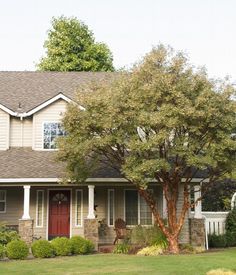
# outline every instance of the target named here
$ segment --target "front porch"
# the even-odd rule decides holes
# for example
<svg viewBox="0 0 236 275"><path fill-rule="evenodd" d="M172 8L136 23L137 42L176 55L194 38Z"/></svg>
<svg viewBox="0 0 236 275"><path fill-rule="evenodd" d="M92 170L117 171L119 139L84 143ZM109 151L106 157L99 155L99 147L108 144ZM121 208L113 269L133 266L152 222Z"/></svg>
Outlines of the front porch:
<svg viewBox="0 0 236 275"><path fill-rule="evenodd" d="M140 197L135 189L128 183L113 182L112 184L102 182L99 183L75 185L49 184L30 184L18 186L14 185L1 186L0 191L5 192L5 207L4 211L0 212L0 222L5 222L12 227L18 227L19 232L22 237L27 243L31 243L35 239L51 239L58 236L62 236L71 237L76 235L80 235L93 241L96 246L100 244L106 245L112 244L115 238L114 223L117 218L125 219L128 226L132 227L139 224L144 225L152 225L154 222L152 215L144 200ZM161 187L155 184L149 186L152 189L157 201L157 206L164 218L166 215L166 206ZM190 243L189 226L189 221L187 216L179 241L186 243ZM195 218L200 219L201 215L200 202L195 209ZM196 196L199 195L196 191Z"/></svg>

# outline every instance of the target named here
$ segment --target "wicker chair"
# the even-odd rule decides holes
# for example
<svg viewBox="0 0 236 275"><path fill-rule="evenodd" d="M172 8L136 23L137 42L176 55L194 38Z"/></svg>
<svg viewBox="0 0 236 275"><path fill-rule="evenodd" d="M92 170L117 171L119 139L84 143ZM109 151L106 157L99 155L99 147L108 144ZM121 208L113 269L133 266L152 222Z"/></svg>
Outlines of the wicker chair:
<svg viewBox="0 0 236 275"><path fill-rule="evenodd" d="M126 223L123 219L119 218L116 220L115 221L115 227L114 229L116 233L116 236L113 244L115 245L118 241L120 239L125 239L129 237L129 231L131 230L126 227Z"/></svg>

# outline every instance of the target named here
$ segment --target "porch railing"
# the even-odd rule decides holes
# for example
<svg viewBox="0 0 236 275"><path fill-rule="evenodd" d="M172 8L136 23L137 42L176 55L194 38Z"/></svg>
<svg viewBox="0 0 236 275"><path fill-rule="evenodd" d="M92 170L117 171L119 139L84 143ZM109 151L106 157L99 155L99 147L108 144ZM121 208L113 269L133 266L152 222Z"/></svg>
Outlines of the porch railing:
<svg viewBox="0 0 236 275"><path fill-rule="evenodd" d="M228 214L228 212L202 212L203 217L205 218L206 224L206 228L207 234L211 234L210 235L214 234L218 235L226 233L225 232L225 226L226 218Z"/></svg>

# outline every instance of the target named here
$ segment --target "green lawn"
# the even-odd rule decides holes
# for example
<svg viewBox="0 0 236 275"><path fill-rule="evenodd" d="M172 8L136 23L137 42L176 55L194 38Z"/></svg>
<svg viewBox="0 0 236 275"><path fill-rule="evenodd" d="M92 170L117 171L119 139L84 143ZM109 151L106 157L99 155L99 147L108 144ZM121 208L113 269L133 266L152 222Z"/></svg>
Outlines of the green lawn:
<svg viewBox="0 0 236 275"><path fill-rule="evenodd" d="M0 262L0 274L20 274L24 275L37 274L67 274L118 274L159 274L163 275L167 274L196 275L204 274L211 269L224 268L230 269L236 271L236 248L217 252L206 253L194 255L180 255L176 256L172 255L166 256L151 257L128 255L99 254L84 256L75 256L50 259L37 259L18 261Z"/></svg>

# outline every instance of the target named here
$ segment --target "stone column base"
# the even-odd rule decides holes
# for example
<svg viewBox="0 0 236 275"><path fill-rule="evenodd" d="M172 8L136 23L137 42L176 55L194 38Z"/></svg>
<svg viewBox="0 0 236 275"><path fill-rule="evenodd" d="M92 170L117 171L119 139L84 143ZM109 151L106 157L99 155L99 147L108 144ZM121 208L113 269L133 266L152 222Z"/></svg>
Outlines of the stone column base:
<svg viewBox="0 0 236 275"><path fill-rule="evenodd" d="M193 218L189 220L190 232L190 239L191 245L199 247L205 248L205 223L204 219L199 219Z"/></svg>
<svg viewBox="0 0 236 275"><path fill-rule="evenodd" d="M98 249L98 239L99 241L98 232L98 223L97 219L84 219L84 237L89 240L93 242L95 247L96 252Z"/></svg>
<svg viewBox="0 0 236 275"><path fill-rule="evenodd" d="M32 219L28 220L20 219L19 222L19 234L22 240L26 242L29 246L32 243L33 239L33 221Z"/></svg>

